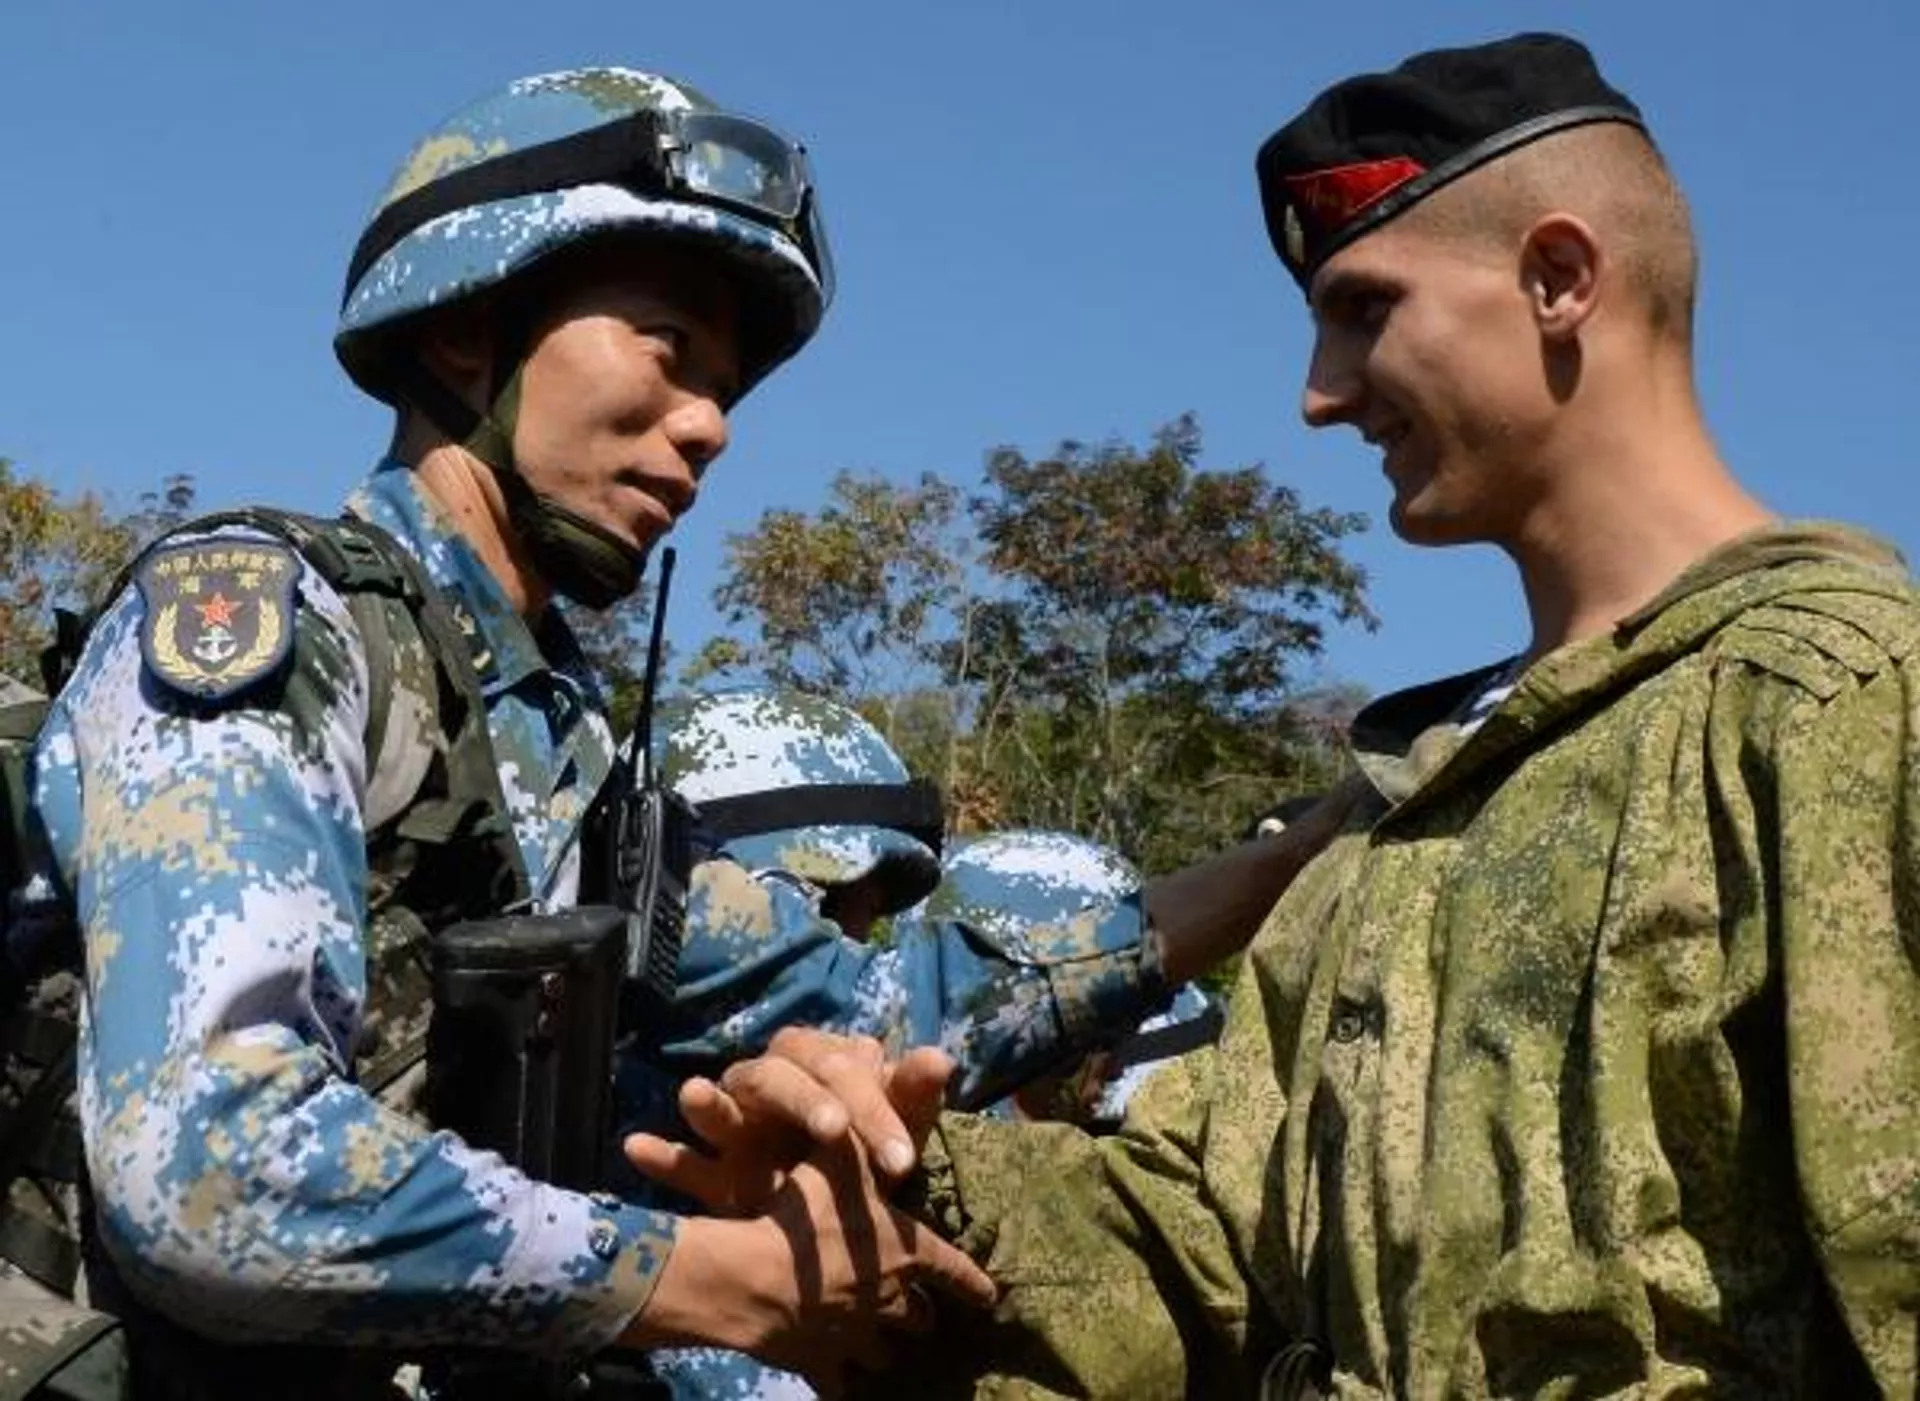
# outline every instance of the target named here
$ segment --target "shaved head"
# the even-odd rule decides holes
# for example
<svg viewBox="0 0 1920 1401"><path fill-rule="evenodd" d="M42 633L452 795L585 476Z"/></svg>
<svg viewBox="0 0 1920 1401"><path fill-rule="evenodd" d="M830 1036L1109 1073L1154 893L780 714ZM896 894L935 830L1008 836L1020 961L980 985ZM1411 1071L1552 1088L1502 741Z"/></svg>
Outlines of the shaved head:
<svg viewBox="0 0 1920 1401"><path fill-rule="evenodd" d="M1540 219L1555 212L1573 215L1590 225L1623 285L1642 308L1648 328L1657 336L1686 346L1691 343L1699 259L1686 202L1663 157L1642 131L1622 123L1596 123L1549 135L1485 165L1431 195L1401 217L1408 226L1430 236L1486 243L1503 251L1515 251Z"/></svg>

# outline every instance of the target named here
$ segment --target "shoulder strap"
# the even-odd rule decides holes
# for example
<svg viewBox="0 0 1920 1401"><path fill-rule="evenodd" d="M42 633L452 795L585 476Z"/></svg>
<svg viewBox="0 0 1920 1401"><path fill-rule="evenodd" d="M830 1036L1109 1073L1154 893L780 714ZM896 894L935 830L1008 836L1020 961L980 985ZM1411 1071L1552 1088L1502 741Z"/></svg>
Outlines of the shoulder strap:
<svg viewBox="0 0 1920 1401"><path fill-rule="evenodd" d="M352 517L320 518L255 507L204 518L194 528L228 524L250 525L280 536L302 553L330 586L350 601L373 594L399 601L416 622L442 683L442 724L448 742L446 801L416 804L401 821L408 839L436 844L479 835L483 824L505 838L501 876L508 888L489 886L487 904L495 910L524 904L532 891L515 841L486 723L485 707L470 648L445 599L414 555L378 525ZM365 640L375 692L369 700L375 738L383 731L391 702L390 652L384 633L388 626L383 610L369 610L355 618L365 629L369 618L380 619Z"/></svg>

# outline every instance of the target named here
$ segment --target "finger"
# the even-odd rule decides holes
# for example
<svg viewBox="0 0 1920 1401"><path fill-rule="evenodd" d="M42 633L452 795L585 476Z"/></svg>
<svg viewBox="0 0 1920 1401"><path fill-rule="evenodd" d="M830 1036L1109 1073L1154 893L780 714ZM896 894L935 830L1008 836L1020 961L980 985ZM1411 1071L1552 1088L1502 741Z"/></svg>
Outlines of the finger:
<svg viewBox="0 0 1920 1401"><path fill-rule="evenodd" d="M835 1142L845 1136L850 1120L849 1110L837 1093L819 1080L813 1072L790 1060L769 1056L735 1063L724 1073L721 1088L729 1095L746 1121L752 1121L756 1128L797 1129L823 1144Z"/></svg>
<svg viewBox="0 0 1920 1401"><path fill-rule="evenodd" d="M958 1301L977 1308L989 1308L998 1300L998 1290L992 1279L965 1253L897 1211L893 1211L896 1226L901 1230L904 1247L910 1255L905 1274L915 1282L929 1286Z"/></svg>
<svg viewBox="0 0 1920 1401"><path fill-rule="evenodd" d="M832 1094L859 1139L884 1171L898 1178L911 1170L917 1156L907 1128L887 1098L884 1048L872 1038L840 1036L810 1028L789 1027L775 1035L762 1062L742 1064L790 1065ZM838 1136L816 1133L815 1138L824 1143Z"/></svg>
<svg viewBox="0 0 1920 1401"><path fill-rule="evenodd" d="M887 1083L888 1099L900 1117L916 1157L925 1144L943 1107L946 1087L956 1067L950 1056L932 1047L923 1047L910 1052L892 1067Z"/></svg>
<svg viewBox="0 0 1920 1401"><path fill-rule="evenodd" d="M639 1172L653 1181L694 1198L709 1210L720 1212L732 1209L732 1179L721 1164L691 1147L647 1133L636 1133L624 1138L623 1149L628 1162Z"/></svg>
<svg viewBox="0 0 1920 1401"><path fill-rule="evenodd" d="M860 1035L847 1038L847 1044L841 1048L859 1064L876 1073L883 1073L888 1062L884 1043L872 1036Z"/></svg>
<svg viewBox="0 0 1920 1401"><path fill-rule="evenodd" d="M816 1079L834 1093L847 1111L854 1134L883 1172L897 1179L911 1172L919 1157L912 1131L890 1098L889 1086L895 1070L887 1065L882 1046L870 1038L855 1038L838 1046L826 1048L809 1065ZM924 1118L921 1092L908 1095L909 1107ZM926 1068L909 1075L908 1088L927 1077Z"/></svg>
<svg viewBox="0 0 1920 1401"><path fill-rule="evenodd" d="M683 1083L679 1097L680 1112L690 1128L716 1150L723 1150L740 1140L744 1127L744 1116L737 1102L714 1082L703 1077L694 1077Z"/></svg>
<svg viewBox="0 0 1920 1401"><path fill-rule="evenodd" d="M922 1336L933 1331L937 1322L937 1309L929 1289L916 1281L909 1281L901 1288L897 1302L884 1314L893 1331Z"/></svg>

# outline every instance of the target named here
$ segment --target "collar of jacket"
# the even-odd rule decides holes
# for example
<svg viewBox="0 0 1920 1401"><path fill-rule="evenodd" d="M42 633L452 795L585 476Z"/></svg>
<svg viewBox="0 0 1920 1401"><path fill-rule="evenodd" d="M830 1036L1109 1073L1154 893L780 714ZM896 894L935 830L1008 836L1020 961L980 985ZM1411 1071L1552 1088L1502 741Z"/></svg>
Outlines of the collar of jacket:
<svg viewBox="0 0 1920 1401"><path fill-rule="evenodd" d="M472 647L483 693L488 699L548 670L566 678L583 694L599 705L597 684L577 638L558 604L549 607L534 629L512 607L504 590L410 468L392 458L382 461L347 500L347 512L384 527L421 560L430 578L447 593L456 618Z"/></svg>
<svg viewBox="0 0 1920 1401"><path fill-rule="evenodd" d="M1790 522L1767 526L1727 542L1682 572L1658 596L1603 634L1561 647L1526 668L1509 699L1469 736L1453 720L1469 697L1505 665L1506 661L1383 696L1357 714L1350 737L1359 767L1392 808L1384 820L1397 822L1495 766L1530 751L1557 728L1594 710L1693 651L1745 611L1791 592L1837 589L1911 597L1913 587L1899 551L1877 537L1847 526L1821 522Z"/></svg>

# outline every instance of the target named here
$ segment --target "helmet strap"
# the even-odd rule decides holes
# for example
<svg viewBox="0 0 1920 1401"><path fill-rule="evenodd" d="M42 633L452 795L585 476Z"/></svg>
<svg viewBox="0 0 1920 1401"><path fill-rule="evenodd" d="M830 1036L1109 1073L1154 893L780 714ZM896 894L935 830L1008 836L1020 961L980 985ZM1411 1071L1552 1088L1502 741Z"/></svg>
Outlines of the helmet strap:
<svg viewBox="0 0 1920 1401"><path fill-rule="evenodd" d="M511 525L540 576L559 593L593 611L606 609L638 588L646 557L613 532L535 490L520 471L513 447L526 354L524 335L503 335L488 410L478 412L435 374L411 358L401 357L391 368L392 379L403 395L446 435L492 471L505 500Z"/></svg>

